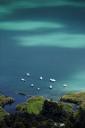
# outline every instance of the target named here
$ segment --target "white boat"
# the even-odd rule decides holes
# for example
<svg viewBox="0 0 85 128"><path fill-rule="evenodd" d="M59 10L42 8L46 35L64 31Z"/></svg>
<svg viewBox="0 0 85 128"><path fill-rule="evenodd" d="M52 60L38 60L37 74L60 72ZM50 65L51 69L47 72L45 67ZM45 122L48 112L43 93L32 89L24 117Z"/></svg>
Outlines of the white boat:
<svg viewBox="0 0 85 128"><path fill-rule="evenodd" d="M34 87L34 84L29 85L32 87Z"/></svg>
<svg viewBox="0 0 85 128"><path fill-rule="evenodd" d="M30 76L30 73L26 73L27 76Z"/></svg>
<svg viewBox="0 0 85 128"><path fill-rule="evenodd" d="M37 90L40 90L40 88L37 88Z"/></svg>
<svg viewBox="0 0 85 128"><path fill-rule="evenodd" d="M65 84L62 86L66 87L69 85Z"/></svg>
<svg viewBox="0 0 85 128"><path fill-rule="evenodd" d="M40 80L44 79L42 78L44 77L40 76Z"/></svg>
<svg viewBox="0 0 85 128"><path fill-rule="evenodd" d="M50 78L50 82L56 82L56 80L52 78Z"/></svg>
<svg viewBox="0 0 85 128"><path fill-rule="evenodd" d="M54 87L51 85L48 87L51 89Z"/></svg>
<svg viewBox="0 0 85 128"><path fill-rule="evenodd" d="M20 78L22 79L20 80L25 82L25 79L24 78Z"/></svg>

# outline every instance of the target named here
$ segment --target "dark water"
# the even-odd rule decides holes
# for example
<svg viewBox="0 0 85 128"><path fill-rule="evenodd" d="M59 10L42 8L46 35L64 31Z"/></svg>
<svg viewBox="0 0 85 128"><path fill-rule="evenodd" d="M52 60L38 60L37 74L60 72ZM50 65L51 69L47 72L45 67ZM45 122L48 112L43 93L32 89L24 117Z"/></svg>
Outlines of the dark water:
<svg viewBox="0 0 85 128"><path fill-rule="evenodd" d="M25 46L19 45L18 40L14 40L13 37L19 37L26 36L30 37L38 35L39 36L45 34L56 34L60 32L72 34L76 34L85 35L85 8L77 7L60 7L56 6L58 7L41 8L31 9L18 9L8 16L2 17L0 22L14 21L18 22L23 21L21 22L28 21L32 21L35 23L36 21L43 22L50 22L55 23L59 22L64 24L68 26L65 28L61 28L57 29L50 27L52 28L42 28L34 30L26 30L22 31L18 30L2 29L0 31L0 89L4 94L15 97L16 103L10 107L8 106L5 108L9 111L13 111L14 109L15 104L26 100L26 98L15 93L20 92L22 92L29 96L32 95L41 95L52 98L57 99L62 95L69 91L74 91L85 90L85 47L67 47L63 47L65 42L64 40L62 47L58 46L51 45L50 47L49 43L45 46L39 45ZM56 83L52 83L54 89L50 90L49 87L50 84L49 80L51 77L56 79ZM31 75L29 78L25 75L28 71ZM20 80L22 77L26 79L26 82L23 82ZM40 76L43 76L44 78L41 82L39 79ZM33 88L29 86L32 83L36 85ZM68 86L64 89L63 84L67 84ZM37 90L37 87L40 87L40 91ZM77 46L77 42L76 41L76 46Z"/></svg>

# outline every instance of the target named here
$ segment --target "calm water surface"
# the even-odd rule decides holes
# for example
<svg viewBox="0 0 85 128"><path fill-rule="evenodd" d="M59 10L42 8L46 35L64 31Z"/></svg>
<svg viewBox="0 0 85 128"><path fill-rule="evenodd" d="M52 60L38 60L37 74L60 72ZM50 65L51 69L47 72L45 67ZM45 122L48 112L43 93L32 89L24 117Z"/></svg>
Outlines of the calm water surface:
<svg viewBox="0 0 85 128"><path fill-rule="evenodd" d="M26 100L26 97L15 94L18 92L22 92L30 96L31 95L41 95L55 99L58 99L59 97L67 92L72 91L76 91L85 90L85 44L84 40L85 34L85 9L83 8L71 7L60 7L55 7L35 8L29 9L23 9L17 10L11 14L8 15L1 18L0 23L0 79L0 91L5 94L11 96L15 98L16 102L14 105L17 103L21 102ZM56 23L62 24L66 27L61 27L55 28ZM57 82L53 83L50 83L49 79L51 78L55 78ZM20 80L22 77L26 79L26 82L23 82ZM27 71L31 74L29 78L26 75ZM35 86L33 88L29 86L32 82ZM53 84L53 89L49 89L49 85ZM26 24L26 21L27 22L33 22L33 23L30 28L30 23ZM44 79L41 81L39 79L40 76L43 76ZM67 88L63 87L63 83L68 85ZM10 108L11 112L12 111L14 106L12 105ZM38 86L40 89L40 91L37 90ZM57 37L54 41L53 37ZM9 109L8 105L5 109ZM64 34L66 35L62 37L63 33ZM3 23L7 23L4 26ZM28 29L26 29L26 25L27 25ZM59 39L57 36L59 33ZM68 33L70 35L70 39L68 35ZM33 45L28 45L31 43ZM22 28L20 31L20 27ZM43 40L43 36L44 34L44 38ZM74 44L73 42L75 42L75 46ZM19 23L18 25L16 24ZM40 22L40 27L39 25ZM48 24L51 23L50 25ZM15 25L14 27L12 26ZM23 29L22 27L23 24ZM82 43L83 40L83 45ZM65 43L68 42L67 44Z"/></svg>

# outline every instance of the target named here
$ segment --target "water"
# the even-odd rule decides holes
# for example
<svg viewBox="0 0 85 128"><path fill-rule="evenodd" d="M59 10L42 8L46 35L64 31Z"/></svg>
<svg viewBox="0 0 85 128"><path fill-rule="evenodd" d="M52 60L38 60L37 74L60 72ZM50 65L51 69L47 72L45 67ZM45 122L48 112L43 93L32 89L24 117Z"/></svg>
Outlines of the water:
<svg viewBox="0 0 85 128"><path fill-rule="evenodd" d="M26 100L26 97L15 94L18 92L22 92L29 96L36 95L41 95L55 99L55 100L67 92L72 91L80 91L85 90L85 42L85 18L84 14L85 12L85 8L83 7L78 7L59 6L55 7L44 7L40 8L22 9L18 9L7 16L1 17L0 24L0 91L1 91L6 95L14 97L16 101L16 103L11 106L6 106L7 111L14 111L14 108L16 104L22 102ZM51 78L57 79L55 83L52 83L53 87L53 89L49 89L49 85L51 84L49 80ZM25 75L28 71L31 75L29 78ZM22 77L26 79L26 82L23 82L20 80ZM33 88L29 86L32 82L35 86ZM44 78L43 80L39 80L40 75L41 76L45 77ZM68 86L63 88L63 84L67 84ZM40 89L40 91L37 90L38 86ZM32 21L32 26L31 24ZM26 27L27 24L27 29Z"/></svg>

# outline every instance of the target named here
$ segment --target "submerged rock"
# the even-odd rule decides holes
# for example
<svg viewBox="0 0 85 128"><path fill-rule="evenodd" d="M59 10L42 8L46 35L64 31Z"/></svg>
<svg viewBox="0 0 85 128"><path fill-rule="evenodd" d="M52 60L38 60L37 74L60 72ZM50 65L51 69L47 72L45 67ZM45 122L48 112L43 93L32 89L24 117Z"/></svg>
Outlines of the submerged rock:
<svg viewBox="0 0 85 128"><path fill-rule="evenodd" d="M16 93L16 94L24 96L26 96L28 95L22 92L20 92Z"/></svg>

